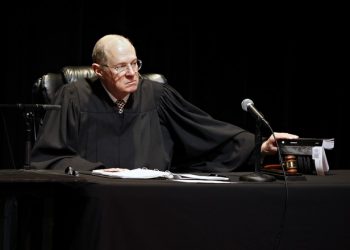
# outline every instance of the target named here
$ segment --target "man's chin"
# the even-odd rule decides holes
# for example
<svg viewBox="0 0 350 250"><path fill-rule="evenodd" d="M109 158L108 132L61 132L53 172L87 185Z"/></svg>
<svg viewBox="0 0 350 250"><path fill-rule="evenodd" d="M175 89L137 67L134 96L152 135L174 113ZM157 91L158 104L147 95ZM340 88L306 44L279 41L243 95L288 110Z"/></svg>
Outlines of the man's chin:
<svg viewBox="0 0 350 250"><path fill-rule="evenodd" d="M132 93L136 91L138 87L138 85L137 84L133 84L127 87L127 92Z"/></svg>

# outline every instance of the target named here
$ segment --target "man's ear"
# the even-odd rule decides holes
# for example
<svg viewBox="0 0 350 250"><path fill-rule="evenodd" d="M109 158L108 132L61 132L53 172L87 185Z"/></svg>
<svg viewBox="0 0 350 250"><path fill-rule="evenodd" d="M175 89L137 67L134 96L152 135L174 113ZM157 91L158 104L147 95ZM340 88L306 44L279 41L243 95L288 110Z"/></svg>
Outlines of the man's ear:
<svg viewBox="0 0 350 250"><path fill-rule="evenodd" d="M102 71L101 67L102 66L96 63L93 63L92 66L92 68L97 76L100 77L102 77L101 71Z"/></svg>

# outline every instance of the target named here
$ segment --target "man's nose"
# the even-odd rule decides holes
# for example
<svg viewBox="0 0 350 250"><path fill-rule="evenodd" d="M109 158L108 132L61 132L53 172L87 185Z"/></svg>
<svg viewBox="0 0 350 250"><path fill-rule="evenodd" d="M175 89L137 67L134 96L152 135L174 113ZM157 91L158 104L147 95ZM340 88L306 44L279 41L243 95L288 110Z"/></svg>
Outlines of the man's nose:
<svg viewBox="0 0 350 250"><path fill-rule="evenodd" d="M132 75L136 73L136 72L131 65L132 64L129 64L127 65L126 74L128 74Z"/></svg>

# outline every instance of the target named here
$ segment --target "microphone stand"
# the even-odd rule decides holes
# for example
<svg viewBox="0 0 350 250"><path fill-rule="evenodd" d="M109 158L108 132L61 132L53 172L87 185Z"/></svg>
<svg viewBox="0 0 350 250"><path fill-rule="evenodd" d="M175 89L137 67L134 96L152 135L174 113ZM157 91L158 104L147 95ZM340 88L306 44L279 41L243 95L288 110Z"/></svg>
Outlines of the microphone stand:
<svg viewBox="0 0 350 250"><path fill-rule="evenodd" d="M23 111L23 115L25 123L25 150L24 169L28 169L27 170L31 168L31 161L32 139L32 132L33 122L35 118L35 111L60 110L61 106L62 105L40 104L0 104L0 109L15 109Z"/></svg>
<svg viewBox="0 0 350 250"><path fill-rule="evenodd" d="M34 118L35 117L33 112L29 111L31 112L24 112L23 115L25 123L25 154L24 165L24 169L30 169L31 165L31 159L32 141L31 143L32 137L32 129Z"/></svg>
<svg viewBox="0 0 350 250"><path fill-rule="evenodd" d="M255 172L247 175L240 176L239 180L241 181L260 182L270 182L275 181L275 177L260 172L261 166L261 148L262 142L261 127L262 121L261 119L257 119L256 125L255 142L254 154L255 164Z"/></svg>

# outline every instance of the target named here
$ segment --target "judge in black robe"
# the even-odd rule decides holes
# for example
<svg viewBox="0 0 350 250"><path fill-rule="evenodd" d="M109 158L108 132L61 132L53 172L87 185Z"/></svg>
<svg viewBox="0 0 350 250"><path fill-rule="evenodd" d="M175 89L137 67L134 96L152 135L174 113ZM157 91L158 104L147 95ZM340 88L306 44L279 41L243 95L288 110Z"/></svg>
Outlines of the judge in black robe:
<svg viewBox="0 0 350 250"><path fill-rule="evenodd" d="M146 167L154 169L176 171L188 167L198 170L207 171L231 171L246 163L251 155L254 145L254 136L243 129L233 125L213 119L210 115L196 107L187 101L167 83L161 83L141 78L137 91L131 94L123 112L119 114L114 104L99 79L83 79L64 86L57 92L55 104L61 105L61 111L47 111L42 129L34 146L32 154L32 167L43 169L63 169L69 166L82 170L87 170L116 167L132 169L142 167Z"/></svg>
<svg viewBox="0 0 350 250"><path fill-rule="evenodd" d="M32 167L46 169L64 169L69 166L81 170L92 170L98 168L124 168L131 169L143 167L162 170L181 171L192 169L204 171L231 171L246 163L252 153L254 146L254 136L241 128L214 119L209 115L182 98L172 87L165 83L160 83L140 78L139 72L142 62L137 58L135 48L127 38L119 35L105 35L95 45L92 58L93 62L92 67L98 79L81 80L63 86L56 95L54 103L62 106L60 111L47 111L44 123L32 152ZM275 140L271 137L260 147L263 152L276 152ZM114 103L126 99L126 104L122 113L117 111ZM281 134L284 138L291 135Z"/></svg>

